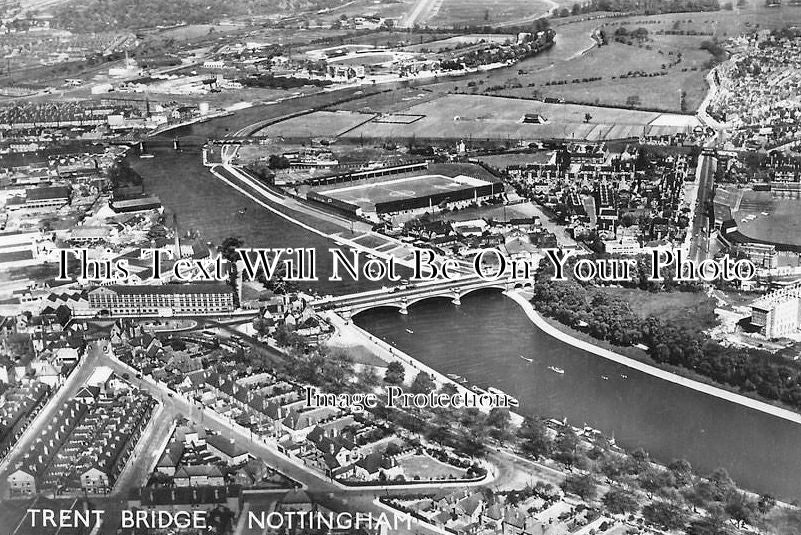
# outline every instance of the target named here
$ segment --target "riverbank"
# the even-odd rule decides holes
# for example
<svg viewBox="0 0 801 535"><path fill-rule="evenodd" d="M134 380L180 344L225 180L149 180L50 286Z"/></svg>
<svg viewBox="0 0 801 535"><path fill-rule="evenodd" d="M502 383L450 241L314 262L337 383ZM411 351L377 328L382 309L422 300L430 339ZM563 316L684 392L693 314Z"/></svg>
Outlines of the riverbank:
<svg viewBox="0 0 801 535"><path fill-rule="evenodd" d="M320 314L335 328L336 336L336 343L334 347L344 348L349 345L366 347L374 353L380 359L388 364L392 362L399 362L404 368L406 382L410 382L417 373L424 372L432 376L438 388L445 384L450 384L456 387L459 392L465 394L473 394L470 390L463 385L456 382L435 369L428 366L404 352L382 340L374 336L351 321L347 321L332 311L326 311ZM511 422L515 425L521 425L524 417L510 410ZM489 409L481 409L485 412L489 412Z"/></svg>
<svg viewBox="0 0 801 535"><path fill-rule="evenodd" d="M525 296L518 292L507 292L506 295L519 304L530 320L541 330L547 334L569 345L663 380L758 411L767 414L795 423L801 424L801 414L757 400L714 386L681 376L609 350L579 339L560 330L548 323L534 308Z"/></svg>

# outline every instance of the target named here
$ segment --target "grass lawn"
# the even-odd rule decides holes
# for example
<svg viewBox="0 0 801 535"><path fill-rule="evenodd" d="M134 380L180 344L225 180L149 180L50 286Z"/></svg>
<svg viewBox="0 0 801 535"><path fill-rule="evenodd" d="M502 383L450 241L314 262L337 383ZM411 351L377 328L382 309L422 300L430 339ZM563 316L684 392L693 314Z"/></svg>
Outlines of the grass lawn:
<svg viewBox="0 0 801 535"><path fill-rule="evenodd" d="M714 326L717 322L714 314L715 300L702 293L686 292L662 292L658 294L636 289L622 288L609 288L607 292L622 298L627 301L633 311L642 317L653 315L663 320L676 322L686 329L691 330L703 330Z"/></svg>
<svg viewBox="0 0 801 535"><path fill-rule="evenodd" d="M375 355L370 349L362 345L358 345L354 346L345 347L333 346L331 349L332 353L346 355L351 358L354 363L383 368L387 367L388 363Z"/></svg>
<svg viewBox="0 0 801 535"><path fill-rule="evenodd" d="M312 113L293 118L267 127L257 132L257 135L273 137L277 136L290 137L336 137L340 134L372 119L374 115L347 111L318 111Z"/></svg>
<svg viewBox="0 0 801 535"><path fill-rule="evenodd" d="M414 479L416 475L421 479L445 479L452 475L457 478L464 476L466 471L443 463L427 455L415 455L399 461L399 465L403 468L406 479L409 480Z"/></svg>
<svg viewBox="0 0 801 535"><path fill-rule="evenodd" d="M681 111L679 91L686 91L686 110L697 109L707 92L704 65L712 56L699 48L703 37L683 37L653 35L652 41L643 43L643 47L614 42L588 51L565 62L557 64L551 69L527 70L524 64L519 65L524 74L516 76L516 84L501 79L502 89L494 90L493 94L524 97L530 97L536 94L545 97L560 97L570 101L590 104L624 106L629 98L635 95L639 97L641 107L659 109L667 111ZM664 71L668 74L658 76L620 78L631 72L654 73ZM673 67L669 65L679 50L682 54L682 61ZM499 81L491 78L485 82L487 88L497 87ZM573 83L573 80L601 77L601 80ZM615 28L605 30L611 34ZM545 85L567 81L558 85ZM584 31L593 31L588 26Z"/></svg>
<svg viewBox="0 0 801 535"><path fill-rule="evenodd" d="M483 42L496 43L514 42L517 36L510 34L471 34L467 35L461 35L421 44L417 44L405 47L401 50L409 52L419 52L423 51L440 52L444 50L451 50L461 46Z"/></svg>
<svg viewBox="0 0 801 535"><path fill-rule="evenodd" d="M748 237L772 242L797 245L801 244L801 200L795 199L773 197L770 192L763 192L745 191L737 210L733 214L739 230ZM754 216L747 220L746 216Z"/></svg>
<svg viewBox="0 0 801 535"><path fill-rule="evenodd" d="M417 138L463 139L469 137L476 139L506 139L570 138L595 140L608 139L618 139L640 135L646 126L650 131L651 123L665 123L666 118L658 113L580 105L544 103L540 101L516 99L485 95L459 94L443 96L427 102L411 105L404 113L425 116L412 124L398 124L374 122L365 123L342 136L351 139L374 138L394 139ZM683 131L689 126L696 124L696 119L688 116L670 116L672 126L659 126L660 131L666 132ZM526 114L539 114L546 118L545 124L524 123L521 118ZM591 119L588 123L584 117L589 112Z"/></svg>
<svg viewBox="0 0 801 535"><path fill-rule="evenodd" d="M547 13L551 5L543 0L442 0L436 3L425 23L431 26L446 27L453 27L477 25L488 25L522 19Z"/></svg>

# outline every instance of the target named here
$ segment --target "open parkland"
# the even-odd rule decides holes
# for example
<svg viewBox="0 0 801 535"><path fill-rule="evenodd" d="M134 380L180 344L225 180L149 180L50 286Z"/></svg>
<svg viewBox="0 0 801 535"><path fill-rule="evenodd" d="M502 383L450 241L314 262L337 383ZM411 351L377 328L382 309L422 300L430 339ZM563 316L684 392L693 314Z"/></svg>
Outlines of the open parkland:
<svg viewBox="0 0 801 535"><path fill-rule="evenodd" d="M409 101L410 106L399 110L396 100L386 113L367 113L344 110L336 111L319 111L274 124L255 134L267 136L301 137L313 132L321 138L334 138L352 142L381 139L400 141L413 138L419 140L514 140L519 141L549 139L604 141L666 135L690 131L700 124L694 116L634 110L624 110L582 105L550 103L525 99L465 94L445 94L419 104ZM539 116L539 124L527 122L526 116ZM591 122L585 119L586 113L592 116Z"/></svg>

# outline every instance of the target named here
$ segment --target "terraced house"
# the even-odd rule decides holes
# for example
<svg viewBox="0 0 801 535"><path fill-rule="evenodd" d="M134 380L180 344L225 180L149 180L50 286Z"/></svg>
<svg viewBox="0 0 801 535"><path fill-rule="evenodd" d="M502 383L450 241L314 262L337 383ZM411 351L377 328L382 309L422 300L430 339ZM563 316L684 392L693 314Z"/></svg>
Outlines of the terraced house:
<svg viewBox="0 0 801 535"><path fill-rule="evenodd" d="M47 490L59 494L69 494L83 491L90 494L104 494L111 491L149 419L156 402L147 394L139 391L119 388L102 394L97 392L95 400L85 397L70 400L60 411L37 440L33 449L25 455L16 471L9 475L8 480L12 495L29 495Z"/></svg>

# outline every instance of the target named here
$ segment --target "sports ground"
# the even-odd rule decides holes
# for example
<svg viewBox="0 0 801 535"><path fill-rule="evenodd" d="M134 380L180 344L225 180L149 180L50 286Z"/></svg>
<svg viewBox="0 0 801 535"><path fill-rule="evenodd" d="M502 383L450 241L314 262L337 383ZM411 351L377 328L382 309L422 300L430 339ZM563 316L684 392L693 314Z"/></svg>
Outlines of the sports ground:
<svg viewBox="0 0 801 535"><path fill-rule="evenodd" d="M777 244L784 244L796 246L801 246L801 200L774 196L769 192L743 191L742 197L733 214L739 230L745 235L751 238Z"/></svg>
<svg viewBox="0 0 801 535"><path fill-rule="evenodd" d="M319 112L273 125L271 134L280 135L296 131L301 121L307 128L313 123L318 132L322 130L331 134L338 132L340 137L354 139L469 139L581 139L595 141L634 138L644 135L657 136L689 131L699 123L693 116L568 104L545 103L541 101L480 95L450 94L422 102L397 102L408 106L387 106L387 110L371 110L389 112L389 115L349 114L343 111L338 114ZM546 121L541 124L523 122L524 115L541 115ZM343 120L351 121L347 130L338 122ZM327 123L337 118L335 128L330 128Z"/></svg>
<svg viewBox="0 0 801 535"><path fill-rule="evenodd" d="M606 140L684 132L698 124L694 117L659 113L566 104L554 104L531 100L458 94L444 96L435 100L412 106L402 113L413 115L421 115L425 117L408 125L367 122L348 132L345 137L407 138L413 136L419 138L446 138L543 139L547 138L566 139ZM522 119L525 114L539 114L548 120L546 124L523 123Z"/></svg>
<svg viewBox="0 0 801 535"><path fill-rule="evenodd" d="M487 185L486 181L462 175L451 177L439 174L426 174L426 175L406 177L369 184L363 184L328 190L321 193L329 197L361 207L364 211L372 211L376 204L407 199L427 197L442 193L463 190L469 188Z"/></svg>

